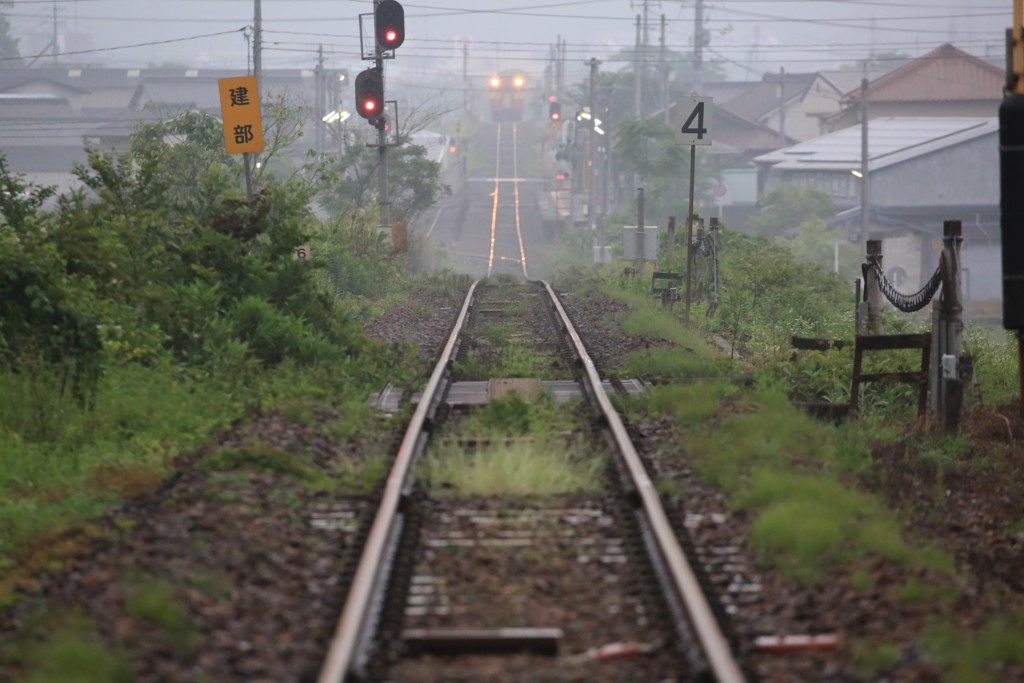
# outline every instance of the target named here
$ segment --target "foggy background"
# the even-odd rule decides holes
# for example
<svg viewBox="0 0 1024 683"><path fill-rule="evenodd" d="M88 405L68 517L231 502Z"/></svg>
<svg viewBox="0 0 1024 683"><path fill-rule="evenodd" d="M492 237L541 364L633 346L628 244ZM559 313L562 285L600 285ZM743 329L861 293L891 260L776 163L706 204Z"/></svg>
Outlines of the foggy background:
<svg viewBox="0 0 1024 683"><path fill-rule="evenodd" d="M704 61L723 63L731 79L758 79L766 71L804 72L843 67L873 54L901 53L916 57L944 42L1000 64L1003 59L1005 29L1011 25L1012 0L808 0L784 2L769 0L704 0L704 25L709 34ZM584 77L583 59L604 58L635 45L637 15L647 13L647 44L657 47L661 41L661 15L666 15L666 44L671 51L688 52L693 48L695 1L575 0L542 4L536 0L412 0L405 2L407 40L388 70L398 70L406 81L420 74L462 73L465 44L470 76L486 75L498 68L513 68L540 74L559 35L567 42L568 82ZM36 64L53 63L47 47L54 35L63 54L59 61L135 67L181 65L203 68L246 68L248 49L242 28L253 23L254 0L18 0L4 6L24 57L40 56ZM372 0L263 0L265 68L313 68L322 45L325 67L361 69L358 14L372 12ZM610 61L602 68L615 71L629 64Z"/></svg>

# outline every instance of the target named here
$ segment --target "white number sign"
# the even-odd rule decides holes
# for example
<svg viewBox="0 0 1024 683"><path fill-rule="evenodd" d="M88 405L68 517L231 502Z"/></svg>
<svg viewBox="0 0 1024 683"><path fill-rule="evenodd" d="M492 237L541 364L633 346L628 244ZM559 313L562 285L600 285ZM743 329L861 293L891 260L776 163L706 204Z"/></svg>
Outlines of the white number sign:
<svg viewBox="0 0 1024 683"><path fill-rule="evenodd" d="M679 104L686 115L680 131L678 139L683 145L712 145L712 118L713 110L712 97L681 97Z"/></svg>

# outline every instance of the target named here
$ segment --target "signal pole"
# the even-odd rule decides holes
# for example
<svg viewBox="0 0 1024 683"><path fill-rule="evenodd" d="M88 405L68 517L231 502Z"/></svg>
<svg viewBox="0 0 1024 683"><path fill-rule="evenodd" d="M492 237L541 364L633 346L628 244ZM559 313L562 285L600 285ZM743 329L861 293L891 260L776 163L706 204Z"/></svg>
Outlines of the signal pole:
<svg viewBox="0 0 1024 683"><path fill-rule="evenodd" d="M589 107L591 116L588 137L587 162L588 194L588 216L591 229L596 231L596 211L595 170L596 140L596 100L595 96L598 72L598 67L602 62L592 57L586 64L590 66L590 75L588 93Z"/></svg>
<svg viewBox="0 0 1024 683"><path fill-rule="evenodd" d="M387 126L382 121L377 127L378 184L380 197L381 213L381 227L391 228L391 199L388 194L387 177ZM381 82L384 83L384 51L377 39L376 27L374 33L374 64L377 68L377 72L381 75ZM374 16L377 16L377 7L381 4L381 0L374 0ZM384 100L387 101L386 90ZM385 110L381 110L382 117Z"/></svg>

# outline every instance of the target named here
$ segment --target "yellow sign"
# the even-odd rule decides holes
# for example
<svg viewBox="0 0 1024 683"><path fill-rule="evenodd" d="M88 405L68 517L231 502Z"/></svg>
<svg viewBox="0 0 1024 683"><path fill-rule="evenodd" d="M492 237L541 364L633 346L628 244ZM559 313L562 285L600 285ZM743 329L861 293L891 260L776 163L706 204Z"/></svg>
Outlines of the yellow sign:
<svg viewBox="0 0 1024 683"><path fill-rule="evenodd" d="M1014 90L1015 94L1024 94L1024 0L1014 0L1012 38L1013 36L1012 53L1012 72L1015 77Z"/></svg>
<svg viewBox="0 0 1024 683"><path fill-rule="evenodd" d="M218 79L226 150L228 154L259 152L264 151L264 143L256 78L252 76Z"/></svg>

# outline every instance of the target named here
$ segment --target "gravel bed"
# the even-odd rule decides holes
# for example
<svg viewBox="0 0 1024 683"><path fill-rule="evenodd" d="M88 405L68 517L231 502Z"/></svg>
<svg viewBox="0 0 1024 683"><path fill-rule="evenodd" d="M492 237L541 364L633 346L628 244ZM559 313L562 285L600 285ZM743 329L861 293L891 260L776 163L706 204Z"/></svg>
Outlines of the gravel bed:
<svg viewBox="0 0 1024 683"><path fill-rule="evenodd" d="M78 557L27 585L19 602L0 609L0 682L24 680L28 661L36 666L34 681L59 680L47 676L49 655L38 654L55 629L66 650L91 653L95 671L106 660L112 681L313 681L345 595L344 575L352 557L355 522L366 498L323 493L287 474L220 472L197 466L216 448L263 442L289 453L314 453L313 463L325 473L382 447L372 440L337 445L322 436L332 416L323 415L302 426L275 416L253 417L219 436L216 444L178 461L175 472L159 489L140 495L105 520L53 541L80 545ZM940 575L907 576L907 570L879 560L869 568L875 591L856 591L839 574L812 588L786 581L745 552L750 519L732 509L721 493L705 486L690 469L665 425L652 420L631 426L654 469L679 485L668 505L686 522L696 546L738 547L737 572L746 583L761 585L756 597L732 604L731 629L751 658L761 682L859 681L849 642L863 637L895 646L899 660L883 681L942 680L918 645L934 611L953 612L964 627L974 627L999 608L1024 603L1019 567L1024 566L1024 533L1006 526L1005 519L1024 519L1024 455L1013 444L1024 436L1024 423L981 410L966 422L974 447L962 462L940 468L914 456L912 437L904 447L878 451L879 474L862 482L904 513L911 526L955 554L962 579L954 586ZM445 342L459 304L423 290L367 328L369 334L385 341L415 344L426 368ZM620 304L576 293L562 298L603 374L616 369L630 352L659 342L625 337L614 327L614 315L624 310ZM777 655L754 654L753 641L759 635L834 634L840 637L838 650ZM910 577L938 588L937 594L962 595L955 604L897 602L888 588L904 584ZM1000 672L999 681L1024 681L1020 668Z"/></svg>

